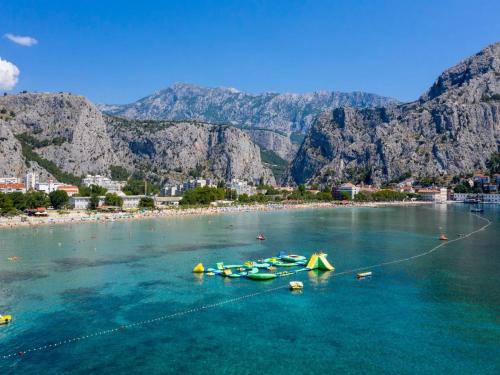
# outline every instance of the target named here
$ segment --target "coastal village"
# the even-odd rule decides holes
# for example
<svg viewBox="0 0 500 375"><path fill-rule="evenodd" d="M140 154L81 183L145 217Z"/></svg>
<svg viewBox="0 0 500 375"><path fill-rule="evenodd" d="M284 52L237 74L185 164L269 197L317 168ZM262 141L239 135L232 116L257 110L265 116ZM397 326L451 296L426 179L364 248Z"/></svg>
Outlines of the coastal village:
<svg viewBox="0 0 500 375"><path fill-rule="evenodd" d="M142 194L131 194L126 188L128 181L118 181L102 175L88 175L81 179L81 186L65 184L49 179L43 182L35 172L29 172L23 177L0 177L0 208L2 216L9 217L20 216L23 221L28 216L43 217L52 216L56 211L59 215L70 212L123 213L145 212L153 209L157 212L169 208L224 207L224 208L248 206L255 204L292 204L296 205L315 202L338 204L376 202L428 202L441 203L452 202L475 203L500 203L500 175L479 172L467 177L453 179L447 186L437 185L431 182L424 183L411 178L383 186L364 185L347 182L330 187L313 185L285 186L274 186L259 184L259 182L236 179L226 182L200 177L187 179L181 183L167 183L156 193L148 192L148 181L139 181L138 191L142 190ZM37 192L42 199L32 204L16 205L22 195ZM196 193L204 197L188 199ZM9 196L12 203L9 210ZM55 203L51 198L57 196Z"/></svg>

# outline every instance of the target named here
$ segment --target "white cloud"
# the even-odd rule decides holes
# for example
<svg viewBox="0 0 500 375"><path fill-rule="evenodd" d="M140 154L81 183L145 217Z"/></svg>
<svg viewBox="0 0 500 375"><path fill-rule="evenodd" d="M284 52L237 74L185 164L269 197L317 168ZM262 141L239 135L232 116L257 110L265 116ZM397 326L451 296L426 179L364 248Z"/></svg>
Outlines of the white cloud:
<svg viewBox="0 0 500 375"><path fill-rule="evenodd" d="M38 43L37 39L34 38L29 36L23 36L15 35L8 33L4 35L4 37L17 44L23 46L29 47L37 44Z"/></svg>
<svg viewBox="0 0 500 375"><path fill-rule="evenodd" d="M13 88L17 83L20 72L17 66L10 62L1 58L0 59L0 89L4 89L9 90Z"/></svg>

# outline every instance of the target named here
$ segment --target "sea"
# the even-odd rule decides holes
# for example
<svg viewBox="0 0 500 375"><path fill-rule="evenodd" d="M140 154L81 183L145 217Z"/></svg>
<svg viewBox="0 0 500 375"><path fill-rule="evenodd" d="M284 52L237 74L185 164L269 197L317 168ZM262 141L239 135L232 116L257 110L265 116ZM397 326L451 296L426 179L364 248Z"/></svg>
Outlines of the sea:
<svg viewBox="0 0 500 375"><path fill-rule="evenodd" d="M0 327L0 374L6 374L295 374L500 374L500 206L488 205L480 216L472 214L469 206L460 203L411 207L309 209L165 218L124 222L84 223L0 230L0 314L12 314L12 323ZM309 256L316 251L326 252L336 271L311 271L267 281L225 278L192 273L193 267L200 262L212 268L218 261L231 265L273 256L281 251ZM290 292L287 284L292 281L303 281L302 292ZM372 277L358 281L355 270L372 271ZM438 237L444 233L449 239L448 243L430 252L441 243ZM267 236L265 241L256 241L258 232Z"/></svg>

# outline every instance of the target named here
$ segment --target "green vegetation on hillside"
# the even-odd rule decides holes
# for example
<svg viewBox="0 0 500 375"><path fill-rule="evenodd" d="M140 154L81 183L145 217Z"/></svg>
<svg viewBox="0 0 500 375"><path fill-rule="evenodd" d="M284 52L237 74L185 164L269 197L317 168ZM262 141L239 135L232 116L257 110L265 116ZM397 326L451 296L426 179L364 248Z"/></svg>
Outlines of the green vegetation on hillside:
<svg viewBox="0 0 500 375"><path fill-rule="evenodd" d="M30 168L30 162L33 161L46 170L52 175L60 182L80 186L81 178L69 173L63 171L54 163L42 157L33 151L33 147L26 143L21 135L16 135L16 138L20 141L22 148L22 154L25 159L26 165Z"/></svg>
<svg viewBox="0 0 500 375"><path fill-rule="evenodd" d="M124 168L125 167L112 165L111 167L110 165L110 171L111 179L117 181L122 181L127 180L130 175L130 173Z"/></svg>
<svg viewBox="0 0 500 375"><path fill-rule="evenodd" d="M277 181L281 180L282 177L285 171L288 166L288 162L282 158L273 151L261 148L260 153L262 162L268 165L271 169Z"/></svg>

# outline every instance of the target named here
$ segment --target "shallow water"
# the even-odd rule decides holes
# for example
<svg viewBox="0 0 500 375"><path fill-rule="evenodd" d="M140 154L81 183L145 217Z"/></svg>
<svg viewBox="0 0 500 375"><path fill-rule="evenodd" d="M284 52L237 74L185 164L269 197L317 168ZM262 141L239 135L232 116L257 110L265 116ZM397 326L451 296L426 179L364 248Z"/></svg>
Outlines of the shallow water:
<svg viewBox="0 0 500 375"><path fill-rule="evenodd" d="M284 288L214 307L42 350L0 359L0 373L28 374L95 373L220 373L225 374L382 373L428 373L493 374L500 372L500 288L499 207L488 206L483 215L494 222L487 230L441 248L431 255L412 261L374 269L374 277L359 282L353 275L334 276L324 272L304 272L291 278L304 281L304 292L296 295ZM439 205L435 207L348 208L250 213L204 217L188 217L102 224L93 223L7 230L0 231L0 312L13 314L14 323L0 327L0 355L6 355L125 325L271 289L288 283L291 279L284 278L263 282L194 275L190 271L198 261L212 267L218 260L233 263L275 255L280 249L305 255L322 248L338 272L413 255L434 247L441 230L451 239L486 224L468 213L469 207L461 205ZM259 243L254 237L261 231L268 239ZM13 254L21 258L16 263L6 259Z"/></svg>

